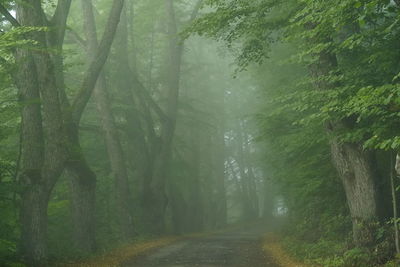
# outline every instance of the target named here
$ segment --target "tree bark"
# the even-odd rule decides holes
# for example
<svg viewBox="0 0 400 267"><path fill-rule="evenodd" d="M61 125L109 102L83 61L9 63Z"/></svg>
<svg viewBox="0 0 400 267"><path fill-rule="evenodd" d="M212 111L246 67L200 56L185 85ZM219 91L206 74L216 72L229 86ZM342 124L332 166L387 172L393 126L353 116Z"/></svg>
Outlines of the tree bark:
<svg viewBox="0 0 400 267"><path fill-rule="evenodd" d="M391 162L390 167L390 176L391 190L392 198L393 214L393 218L394 224L393 222L395 233L395 241L396 253L398 254L400 253L399 234L398 219L398 215L397 211L398 207L397 202L396 185L394 177L395 177L395 171L398 176L397 167L397 162L394 165L393 162L394 160L397 161L397 155L396 154L396 159L393 158L393 152L391 152L390 159Z"/></svg>
<svg viewBox="0 0 400 267"><path fill-rule="evenodd" d="M95 240L95 205L96 177L95 173L91 170L84 156L80 145L79 136L79 126L82 114L86 106L95 87L98 78L107 59L115 34L120 19L120 15L124 1L122 0L114 0L102 38L99 46L92 50L94 54L93 58L89 63L83 79L81 88L72 104L67 103L65 109L68 113L65 117L67 127L69 144L70 148L66 168L67 173L71 176L70 185L72 201L71 205L74 223L74 228L75 246L80 249L83 253L90 253L94 251L96 247ZM68 102L64 92L64 102Z"/></svg>
<svg viewBox="0 0 400 267"><path fill-rule="evenodd" d="M69 160L66 167L66 172L70 180L70 188L71 210L73 225L74 225L73 232L73 239L75 248L80 250L79 251L83 254L93 253L96 249L95 233L96 233L95 213L96 201L95 195L96 191L96 175L90 168L82 154L81 158L73 161Z"/></svg>
<svg viewBox="0 0 400 267"><path fill-rule="evenodd" d="M40 182L40 177L35 177L31 174L21 178L27 182L29 178L30 184L26 184L24 185L30 188L25 189L21 196L22 197L20 214L21 230L21 241L20 252L23 256L23 260L30 266L47 266L47 208L49 199L48 192L44 186Z"/></svg>
<svg viewBox="0 0 400 267"><path fill-rule="evenodd" d="M14 79L19 91L19 100L22 106L21 141L21 159L19 175L19 183L23 186L21 208L20 212L21 228L20 252L26 262L37 263L41 263L45 260L47 255L46 241L46 228L47 218L45 212L47 207L42 198L46 190L42 175L42 169L44 157L44 146L41 111L39 88L36 72L36 67L30 52L23 50L16 51L16 62L19 68L15 75Z"/></svg>
<svg viewBox="0 0 400 267"><path fill-rule="evenodd" d="M353 228L353 239L355 244L359 246L366 246L371 245L374 241L374 233L376 225L377 215L377 203L375 179L375 174L372 167L370 153L366 151L358 144L342 143L333 135L330 142L332 159L343 185L346 195L347 202L352 220ZM318 56L318 60L309 67L311 75L314 80L314 85L317 90L330 90L334 89L334 85L326 81L325 77L338 67L336 55L323 51ZM326 130L329 136L335 131L342 128L347 128L348 122L343 121L335 122L332 121L326 124Z"/></svg>
<svg viewBox="0 0 400 267"><path fill-rule="evenodd" d="M96 201L95 197L96 187L96 174L91 169L86 160L80 145L78 125L72 122L68 126L68 134L70 150L68 159L66 163L65 171L68 176L70 184L71 210L73 225L74 225L73 234L74 245L82 254L86 254L94 252L96 248L95 233L95 211Z"/></svg>
<svg viewBox="0 0 400 267"><path fill-rule="evenodd" d="M374 242L374 230L377 217L376 191L374 181L374 174L370 164L371 158L369 154L356 144L341 144L336 140L331 140L331 147L332 157L344 187L349 208L353 224L353 238L356 244L361 246L370 245Z"/></svg>
<svg viewBox="0 0 400 267"><path fill-rule="evenodd" d="M42 31L33 32L24 36L25 39L31 39L37 41L43 51L23 49L17 49L15 56L17 64L17 68L14 79L19 91L21 101L23 105L22 112L22 120L21 167L19 181L22 185L20 217L21 221L21 229L20 252L26 263L32 266L47 266L47 208L51 192L62 171L65 161L65 136L60 101L58 93L58 83L55 66L49 51L43 50L48 48L52 34L57 34L59 43L63 41L63 27L64 19L68 13L70 1L63 1L62 6L64 10L63 14L59 12L54 15L55 23L60 28L54 33L46 33ZM40 1L23 1L17 5L17 14L18 26L26 26L43 27L49 24L45 17ZM56 10L60 10L61 5L59 2Z"/></svg>
<svg viewBox="0 0 400 267"><path fill-rule="evenodd" d="M21 252L30 265L44 266L47 257L46 244L47 206L50 194L68 159L70 166L74 165L76 159L80 160L81 153L76 154L73 152L74 148L80 148L78 139L77 126L84 108L88 100L97 77L107 57L119 19L119 14L123 4L123 0L115 0L106 30L97 53L98 57L92 63L87 71L81 91L74 105L75 109L73 113L76 120L68 120L71 116L64 113L69 109L63 83L62 64L61 56L52 55L49 49L54 48L61 52L66 27L65 23L68 16L71 0L58 1L56 11L51 21L47 20L39 0L25 1L17 5L17 11L18 23L22 26L54 26L57 30L48 32L40 31L32 33L25 37L37 41L42 50L25 51L26 55L18 58L24 60L17 71L21 78L16 81L22 96L29 98L38 98L40 92L41 105L30 105L29 109L32 114L28 115L28 108L23 109L22 114L24 123L23 127L22 156L23 160L20 180L27 185L22 195L21 220L22 218ZM72 141L72 149L66 150L68 141ZM67 137L66 129L71 136ZM85 169L80 165L79 170ZM35 166L34 171L30 166ZM85 177L89 172L84 172ZM87 162L81 162L84 166ZM46 136L45 142L43 137Z"/></svg>
<svg viewBox="0 0 400 267"><path fill-rule="evenodd" d="M133 204L129 187L128 173L119 135L112 112L108 94L108 90L104 73L100 73L94 92L95 99L98 111L101 118L103 131L105 136L105 140L112 173L115 181L117 210L117 214L123 238L128 239L132 238L135 234L133 224L133 218L131 205ZM95 55L92 51L96 51L98 48L98 43L96 29L91 1L83 1L82 4L84 16L85 29L87 42L88 58L89 63ZM125 17L124 11L121 11L121 17ZM118 25L121 27L124 22Z"/></svg>
<svg viewBox="0 0 400 267"><path fill-rule="evenodd" d="M111 9L103 35L97 49L95 50L94 55L91 62L90 62L84 77L81 88L74 100L72 105L73 111L73 118L76 123L79 123L83 112L91 96L97 82L97 80L109 55L110 50L117 30L118 25L120 21L120 17L124 4L124 0L114 0Z"/></svg>

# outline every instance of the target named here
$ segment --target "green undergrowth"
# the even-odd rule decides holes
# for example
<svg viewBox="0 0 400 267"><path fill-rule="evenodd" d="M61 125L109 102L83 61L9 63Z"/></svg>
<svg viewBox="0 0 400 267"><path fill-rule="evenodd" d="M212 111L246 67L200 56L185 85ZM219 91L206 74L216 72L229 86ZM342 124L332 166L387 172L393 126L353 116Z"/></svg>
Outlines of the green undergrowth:
<svg viewBox="0 0 400 267"><path fill-rule="evenodd" d="M335 217L327 213L323 214L317 217L311 217L301 220L297 217L291 217L281 230L281 236L283 237L280 242L283 249L292 257L300 262L304 263L308 266L335 267L364 267L383 266L387 267L400 266L399 258L395 256L394 232L391 221L383 224L379 223L373 224L376 229L373 243L363 248L358 247L353 244L351 221L350 217L344 213Z"/></svg>
<svg viewBox="0 0 400 267"><path fill-rule="evenodd" d="M336 239L323 237L315 241L300 239L293 235L287 235L282 242L283 248L292 256L310 266L337 267L367 267L380 266L389 267L400 266L400 256L395 257L394 243L391 229L386 226L381 228L380 235L376 237L376 243L368 248L362 248L356 247L351 244L351 238L350 233L344 238L338 238Z"/></svg>

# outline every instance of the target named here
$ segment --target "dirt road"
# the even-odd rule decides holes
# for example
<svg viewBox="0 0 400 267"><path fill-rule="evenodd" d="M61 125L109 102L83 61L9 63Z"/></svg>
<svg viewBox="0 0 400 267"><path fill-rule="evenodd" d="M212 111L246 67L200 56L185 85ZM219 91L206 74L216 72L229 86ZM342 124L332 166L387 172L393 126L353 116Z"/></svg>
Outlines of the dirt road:
<svg viewBox="0 0 400 267"><path fill-rule="evenodd" d="M270 257L263 252L261 246L262 236L264 232L260 227L249 227L249 229L236 230L218 234L210 235L205 237L189 239L177 242L171 245L161 248L155 249L141 256L127 262L122 266L129 267L190 267L194 266L203 267L217 267L221 266L244 267L279 267Z"/></svg>

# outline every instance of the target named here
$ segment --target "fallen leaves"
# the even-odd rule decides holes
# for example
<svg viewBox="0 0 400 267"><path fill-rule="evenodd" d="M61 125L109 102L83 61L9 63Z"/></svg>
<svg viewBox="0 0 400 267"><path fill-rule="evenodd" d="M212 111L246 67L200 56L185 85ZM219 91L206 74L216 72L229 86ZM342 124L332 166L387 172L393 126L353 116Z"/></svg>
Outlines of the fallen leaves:
<svg viewBox="0 0 400 267"><path fill-rule="evenodd" d="M271 233L270 233L266 235L265 236L263 240L263 250L270 256L274 259L277 264L283 267L308 267L307 265L297 262L288 255L281 245L278 238Z"/></svg>

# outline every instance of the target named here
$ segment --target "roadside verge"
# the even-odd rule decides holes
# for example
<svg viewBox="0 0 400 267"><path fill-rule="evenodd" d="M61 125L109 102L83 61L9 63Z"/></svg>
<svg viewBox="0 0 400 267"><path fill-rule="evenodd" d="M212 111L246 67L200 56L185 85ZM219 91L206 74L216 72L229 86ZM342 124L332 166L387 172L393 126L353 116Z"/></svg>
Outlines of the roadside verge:
<svg viewBox="0 0 400 267"><path fill-rule="evenodd" d="M311 266L296 261L291 257L290 257L284 249L279 241L279 238L277 237L272 233L269 233L264 236L263 241L263 248L264 252L274 259L275 262L282 267L309 267Z"/></svg>

